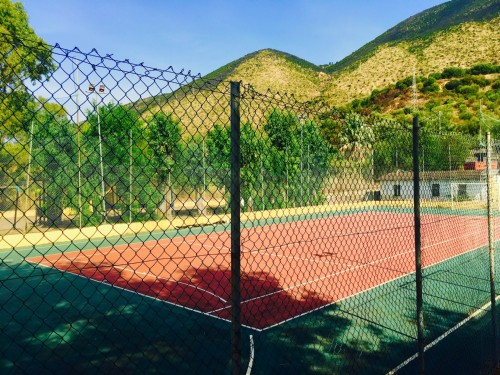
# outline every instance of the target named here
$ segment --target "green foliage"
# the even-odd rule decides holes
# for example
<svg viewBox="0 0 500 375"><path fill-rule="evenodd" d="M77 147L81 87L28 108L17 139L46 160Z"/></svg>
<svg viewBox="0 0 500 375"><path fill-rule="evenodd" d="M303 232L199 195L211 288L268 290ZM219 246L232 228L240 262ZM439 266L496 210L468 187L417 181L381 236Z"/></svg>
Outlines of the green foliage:
<svg viewBox="0 0 500 375"><path fill-rule="evenodd" d="M361 159L366 154L366 150L371 149L374 139L373 129L369 126L365 124L363 117L359 114L355 113L350 113L346 116L344 125L339 134L339 141L341 145L341 150L348 159Z"/></svg>
<svg viewBox="0 0 500 375"><path fill-rule="evenodd" d="M285 151L286 149L290 149L294 147L292 134L298 125L298 117L291 113L283 113L277 110L273 110L268 117L264 129L267 134L268 134L271 145L279 151Z"/></svg>
<svg viewBox="0 0 500 375"><path fill-rule="evenodd" d="M438 134L433 128L423 122L420 139L420 147L421 162L425 171L445 171L451 168L455 169L466 161L469 155L470 150L473 146L473 138L469 136L457 133ZM378 178L388 173L395 172L399 170L407 171L411 171L413 167L412 154L408 151L412 149L412 136L411 132L404 129L386 129L380 126L376 131L376 136L377 140L374 144L374 169L375 177Z"/></svg>
<svg viewBox="0 0 500 375"><path fill-rule="evenodd" d="M457 67L447 67L449 68L445 68L441 74L442 79L459 78L464 77L466 72L465 69Z"/></svg>
<svg viewBox="0 0 500 375"><path fill-rule="evenodd" d="M440 90L439 85L437 84L435 79L431 77L432 78L424 79L423 82L423 86L420 90L421 92L426 93L435 92L439 92Z"/></svg>
<svg viewBox="0 0 500 375"><path fill-rule="evenodd" d="M402 91L409 87L411 87L413 82L413 78L414 77L410 76L404 79L397 82L395 87L400 90Z"/></svg>
<svg viewBox="0 0 500 375"><path fill-rule="evenodd" d="M450 133L443 135L428 131L424 128L421 133L421 155L424 155L422 162L426 171L445 171L451 168L455 169L459 166L462 166L469 156L471 148L473 148L473 138L466 135L454 133Z"/></svg>
<svg viewBox="0 0 500 375"><path fill-rule="evenodd" d="M148 141L152 152L153 160L159 178L162 183L166 182L169 173L171 173L180 154L181 148L180 149L181 131L179 121L175 120L171 114L166 115L159 111L148 124Z"/></svg>
<svg viewBox="0 0 500 375"><path fill-rule="evenodd" d="M483 63L485 64L479 64L474 66L468 70L468 74L475 75L480 75L489 74L500 73L500 67L499 65L495 65L489 64Z"/></svg>
<svg viewBox="0 0 500 375"><path fill-rule="evenodd" d="M83 224L96 224L102 222L103 217L101 180L104 180L106 209L113 208L120 211L125 218L131 214L134 220L143 219L148 220L156 216L156 210L162 198L153 177L158 170L154 153L149 139L145 138L142 124L139 120L136 112L126 106L109 103L88 113L88 123L83 134L82 151L82 167L83 193L87 198L83 210ZM130 197L131 192L135 200L131 206ZM101 175L101 166L104 173ZM99 127L101 135L99 139Z"/></svg>
<svg viewBox="0 0 500 375"><path fill-rule="evenodd" d="M412 149L412 142L411 133L402 129L395 129L383 127L375 128L375 135L377 140L374 144L373 154L374 168L374 177L378 179L385 174L399 170L411 170L412 166L412 158L410 150Z"/></svg>
<svg viewBox="0 0 500 375"><path fill-rule="evenodd" d="M35 157L33 159L33 174L41 191L42 201L42 213L48 220L49 225L60 225L64 207L74 205L77 189L77 167L74 162L77 153L76 130L67 119L62 108L56 105L45 104L39 107L36 115L33 120L33 148L32 153Z"/></svg>
<svg viewBox="0 0 500 375"><path fill-rule="evenodd" d="M445 84L445 87L446 89L451 91L454 90L462 84L462 81L460 80L451 80Z"/></svg>
<svg viewBox="0 0 500 375"><path fill-rule="evenodd" d="M322 192L327 176L332 153L329 144L322 136L318 127L315 123L298 119L293 113L274 110L269 113L262 133L249 123L241 125L241 165L242 197L246 204L244 209L250 207L261 209L265 209L295 206L305 204L317 204L322 202L324 198ZM207 137L208 162L213 169L214 181L223 186L229 192L230 182L230 126L215 125L213 129L208 132Z"/></svg>
<svg viewBox="0 0 500 375"><path fill-rule="evenodd" d="M0 48L0 160L1 164L0 177L4 182L8 179L13 181L18 179L28 161L27 150L24 146L30 137L28 133L33 116L33 112L38 106L26 90L26 84L30 81L34 81L48 76L54 69L51 58L51 50L42 39L37 36L28 23L28 17L20 3L13 3L9 0L0 0L0 33L1 37Z"/></svg>
<svg viewBox="0 0 500 375"><path fill-rule="evenodd" d="M25 82L38 80L52 72L54 68L51 59L51 50L42 39L38 37L28 23L28 17L20 3L13 3L9 0L0 0L0 32L2 36L2 43L0 43L0 64L2 68L0 72L0 122L12 132L18 131L23 124L23 120L26 116L25 110L30 99L25 90Z"/></svg>
<svg viewBox="0 0 500 375"><path fill-rule="evenodd" d="M459 93L467 96L477 94L479 90L479 85L475 84L471 84L473 85L463 85L456 88L456 91Z"/></svg>
<svg viewBox="0 0 500 375"><path fill-rule="evenodd" d="M442 73L436 72L434 73L429 74L428 78L433 78L435 80L439 80L445 77L442 77Z"/></svg>

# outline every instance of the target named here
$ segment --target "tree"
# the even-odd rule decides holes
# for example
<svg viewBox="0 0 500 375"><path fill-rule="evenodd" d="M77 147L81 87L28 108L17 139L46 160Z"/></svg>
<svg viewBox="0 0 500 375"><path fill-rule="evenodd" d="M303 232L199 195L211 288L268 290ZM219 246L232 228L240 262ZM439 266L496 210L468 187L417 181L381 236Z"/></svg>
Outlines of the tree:
<svg viewBox="0 0 500 375"><path fill-rule="evenodd" d="M33 121L33 171L38 185L42 190L42 215L48 219L48 225L55 226L61 224L61 218L64 208L70 206L76 207L75 200L77 189L77 167L74 162L77 153L76 130L66 117L66 113L60 105L42 102Z"/></svg>
<svg viewBox="0 0 500 375"><path fill-rule="evenodd" d="M208 156L208 162L212 169L214 182L220 187L224 187L227 193L229 192L230 184L230 172L231 168L230 159L230 130L229 126L224 126L216 123L213 128L207 133L206 144Z"/></svg>
<svg viewBox="0 0 500 375"><path fill-rule="evenodd" d="M173 198L173 191L172 174L178 171L176 164L180 159L181 149L180 145L181 137L181 133L179 121L174 119L171 114L166 115L159 111L148 124L148 139L154 165L159 184L165 187L165 196L170 196L170 213L173 208L174 199ZM165 204L162 210L166 214L166 200L164 200Z"/></svg>
<svg viewBox="0 0 500 375"><path fill-rule="evenodd" d="M42 39L38 37L28 23L28 17L20 3L13 3L9 0L0 0L0 121L2 127L0 136L5 137L6 131L9 138L27 124L23 120L26 114L27 103L32 100L25 86L27 80L35 81L47 76L55 69L51 59L52 51Z"/></svg>
<svg viewBox="0 0 500 375"><path fill-rule="evenodd" d="M33 110L38 106L26 86L26 82L39 80L49 75L54 69L51 59L51 50L42 39L38 37L28 23L28 17L20 3L13 3L9 0L0 0L0 159L1 163L0 180L4 183L20 185L24 170L28 162L28 150L27 146L30 138L28 134L33 116Z"/></svg>
<svg viewBox="0 0 500 375"><path fill-rule="evenodd" d="M364 160L367 155L367 151L372 150L374 139L373 129L365 123L362 116L356 113L351 113L346 116L344 125L339 134L339 140L341 145L340 149L348 159L362 159Z"/></svg>
<svg viewBox="0 0 500 375"><path fill-rule="evenodd" d="M276 202L276 207L287 207L293 205L293 201L295 196L294 190L295 184L291 183L300 172L300 145L297 141L296 132L300 127L297 115L290 112L282 112L277 109L273 109L269 114L263 128L270 143L269 153L271 173L269 182L271 183L272 191L276 193L281 192L271 199Z"/></svg>
<svg viewBox="0 0 500 375"><path fill-rule="evenodd" d="M240 132L240 143L241 157L240 161L241 197L245 203L244 210L262 206L262 194L259 194L259 189L262 189L262 169L261 160L266 154L265 150L269 150L266 146L266 142L262 134L248 122L241 125ZM214 178L218 184L223 186L227 194L230 190L230 158L230 126L215 125L213 129L207 133L207 139L208 161L214 172Z"/></svg>
<svg viewBox="0 0 500 375"><path fill-rule="evenodd" d="M88 121L84 134L84 141L83 145L85 158L82 168L87 183L84 187L88 196L92 196L92 216L96 216L97 212L102 211L102 194L101 179L104 179L107 209L113 208L127 220L133 215L138 219L138 212L145 209L147 216L154 215L160 200L160 195L157 191L154 181L155 170L153 164L148 157L147 139L143 135L143 126L135 110L123 105L110 103L88 113ZM102 160L104 176L101 175L100 145L102 149ZM99 137L99 125L101 129L101 141ZM86 216L91 213L85 211ZM93 221L99 221L96 217Z"/></svg>
<svg viewBox="0 0 500 375"><path fill-rule="evenodd" d="M300 190L299 202L301 205L308 204L318 204L322 202L323 198L322 191L329 175L330 165L333 154L333 150L327 140L322 136L318 127L313 121L306 121L295 133L295 137L300 140L300 183L305 189Z"/></svg>
<svg viewBox="0 0 500 375"><path fill-rule="evenodd" d="M269 161L271 174L266 180L273 188L268 189L271 193L281 190L282 194L277 194L277 207L294 206L306 204L315 204L321 202L323 198L322 192L328 173L332 156L332 149L327 141L322 135L318 127L314 122L300 119L298 115L291 112L281 112L277 110L272 110L264 127L269 143L266 154ZM284 195L283 202L279 199L280 195Z"/></svg>
<svg viewBox="0 0 500 375"><path fill-rule="evenodd" d="M205 136L201 134L197 133L185 143L181 143L181 156L178 165L179 174L177 176L177 183L182 186L183 190L189 193L196 191L197 196L196 200L198 209L201 214L205 216L207 203L203 198L208 184L210 184L212 179L212 174L211 169L207 161Z"/></svg>

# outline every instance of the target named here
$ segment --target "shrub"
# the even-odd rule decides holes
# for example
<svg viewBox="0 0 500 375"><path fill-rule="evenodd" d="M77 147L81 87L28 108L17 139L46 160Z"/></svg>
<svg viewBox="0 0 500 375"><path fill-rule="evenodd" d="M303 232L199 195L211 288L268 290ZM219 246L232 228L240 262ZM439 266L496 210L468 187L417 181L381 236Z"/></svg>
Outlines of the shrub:
<svg viewBox="0 0 500 375"><path fill-rule="evenodd" d="M500 90L500 79L496 80L496 81L492 83L492 88L495 90Z"/></svg>
<svg viewBox="0 0 500 375"><path fill-rule="evenodd" d="M396 88L400 90L404 90L409 87L412 86L413 81L413 77L411 76L409 76L404 79L397 82L395 86Z"/></svg>
<svg viewBox="0 0 500 375"><path fill-rule="evenodd" d="M489 64L483 63L485 64L479 64L474 66L468 70L468 73L472 75L492 74L500 71L500 66Z"/></svg>
<svg viewBox="0 0 500 375"><path fill-rule="evenodd" d="M460 80L451 80L445 84L445 87L446 89L451 91L456 89L456 88L461 86L462 85L462 81Z"/></svg>
<svg viewBox="0 0 500 375"><path fill-rule="evenodd" d="M448 67L450 68L445 68L441 74L442 78L460 78L464 76L465 74L465 70L461 68L457 67Z"/></svg>
<svg viewBox="0 0 500 375"><path fill-rule="evenodd" d="M462 120L470 120L472 118L472 114L468 112L463 112L459 114L459 118Z"/></svg>
<svg viewBox="0 0 500 375"><path fill-rule="evenodd" d="M439 92L440 89L438 84L434 83L433 83L429 85L424 85L424 86L421 91L424 93L433 92Z"/></svg>
<svg viewBox="0 0 500 375"><path fill-rule="evenodd" d="M429 79L433 78L431 79L437 80L442 79L442 74L440 73L431 73L428 77Z"/></svg>
<svg viewBox="0 0 500 375"><path fill-rule="evenodd" d="M472 77L471 81L475 84L476 84L481 87L485 87L487 86L491 83L490 80L487 79L483 77Z"/></svg>
<svg viewBox="0 0 500 375"><path fill-rule="evenodd" d="M479 85L474 84L472 85L464 85L457 88L456 91L462 94L466 95L470 95L477 94L477 93L479 90Z"/></svg>

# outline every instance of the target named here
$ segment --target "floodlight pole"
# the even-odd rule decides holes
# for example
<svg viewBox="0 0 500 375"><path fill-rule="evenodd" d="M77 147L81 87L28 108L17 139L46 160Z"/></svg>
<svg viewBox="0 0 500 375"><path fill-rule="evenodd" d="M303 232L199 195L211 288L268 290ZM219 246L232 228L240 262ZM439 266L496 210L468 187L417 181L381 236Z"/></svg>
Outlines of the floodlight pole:
<svg viewBox="0 0 500 375"><path fill-rule="evenodd" d="M101 181L102 199L103 221L106 222L106 213L105 194L104 173L103 162L102 141L100 121L100 117L99 112L97 106L97 101L94 104L94 109L97 115L98 128L99 146L100 163L101 175ZM89 88L90 93L97 93L93 85L90 85ZM100 92L104 93L104 85L101 84L99 90Z"/></svg>
<svg viewBox="0 0 500 375"><path fill-rule="evenodd" d="M74 75L75 77L74 82L75 86L76 108L76 115L77 135L78 159L77 163L78 175L78 201L79 223L80 230L82 226L82 214L81 191L81 152L80 135L81 131L80 126L80 120L79 116L80 112L79 97L78 63L75 63L71 57L70 60L74 66Z"/></svg>
<svg viewBox="0 0 500 375"><path fill-rule="evenodd" d="M202 165L203 173L203 187L202 198L204 201L204 197L206 193L207 188L206 185L206 152L205 137L203 137L202 140L202 161L203 167ZM206 203L204 202L203 202L204 204Z"/></svg>
<svg viewBox="0 0 500 375"><path fill-rule="evenodd" d="M132 199L133 177L133 165L132 167L133 161L133 136L132 127L129 132L130 141L129 148L130 146L129 153L129 222L132 223Z"/></svg>
<svg viewBox="0 0 500 375"><path fill-rule="evenodd" d="M32 158L33 135L34 129L34 121L32 120L31 122L30 139L29 153L28 168L27 172L26 189L26 210L28 207L29 192L30 180L30 174Z"/></svg>
<svg viewBox="0 0 500 375"><path fill-rule="evenodd" d="M299 115L299 119L301 127L301 136L300 157L300 203L302 207L303 205L303 123L304 115Z"/></svg>
<svg viewBox="0 0 500 375"><path fill-rule="evenodd" d="M78 64L75 64L75 84L77 89L76 92L77 117L77 132L78 154L78 196L79 218L79 228L82 229L82 201L81 196L82 198L81 185L81 139L80 116L79 93L78 70Z"/></svg>
<svg viewBox="0 0 500 375"><path fill-rule="evenodd" d="M103 167L103 159L102 144L102 140L100 122L100 117L99 112L96 107L98 126L99 146L100 158L101 180L102 196L102 200L103 218L105 223L106 221L106 214L105 195L104 172Z"/></svg>

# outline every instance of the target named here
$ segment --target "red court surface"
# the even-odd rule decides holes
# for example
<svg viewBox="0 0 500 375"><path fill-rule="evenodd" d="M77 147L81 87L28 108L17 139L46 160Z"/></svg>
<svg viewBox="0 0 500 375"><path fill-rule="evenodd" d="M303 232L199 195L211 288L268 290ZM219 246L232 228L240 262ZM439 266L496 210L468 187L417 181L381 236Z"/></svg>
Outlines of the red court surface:
<svg viewBox="0 0 500 375"><path fill-rule="evenodd" d="M243 229L241 235L241 320L243 325L259 330L267 328L411 273L415 270L413 215L390 213L361 213L349 215L293 222ZM230 287L230 232L213 232L211 233L86 250L60 253L31 258L28 261L105 283L215 317L229 320L231 316ZM487 225L485 217L469 216L423 215L422 220L422 260L424 268L487 244Z"/></svg>

